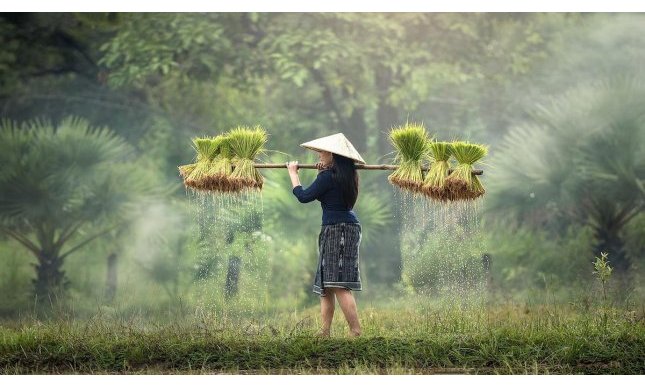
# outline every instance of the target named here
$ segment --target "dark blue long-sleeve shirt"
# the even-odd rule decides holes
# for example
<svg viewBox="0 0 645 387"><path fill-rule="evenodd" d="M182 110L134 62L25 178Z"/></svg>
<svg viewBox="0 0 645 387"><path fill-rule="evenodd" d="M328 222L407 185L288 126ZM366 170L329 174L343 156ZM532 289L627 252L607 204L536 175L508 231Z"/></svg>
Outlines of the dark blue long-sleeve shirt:
<svg viewBox="0 0 645 387"><path fill-rule="evenodd" d="M306 189L299 185L293 188L292 192L298 199L302 203L307 203L315 200L319 200L323 211L322 216L322 225L342 223L360 223L356 215L353 210L349 209L343 201L341 188L332 178L332 170L322 170L317 176L314 182Z"/></svg>

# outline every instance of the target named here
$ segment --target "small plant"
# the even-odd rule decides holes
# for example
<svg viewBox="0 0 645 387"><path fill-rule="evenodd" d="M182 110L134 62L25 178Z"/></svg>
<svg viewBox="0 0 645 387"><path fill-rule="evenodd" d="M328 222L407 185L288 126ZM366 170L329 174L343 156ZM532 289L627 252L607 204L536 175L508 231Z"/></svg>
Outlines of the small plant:
<svg viewBox="0 0 645 387"><path fill-rule="evenodd" d="M607 259L609 253L601 252L601 258L595 257L597 261L593 262L594 268L593 274L597 276L599 282L600 282L603 294L603 301L606 306L607 300L607 287L606 285L610 278L613 268L609 266L609 262Z"/></svg>
<svg viewBox="0 0 645 387"><path fill-rule="evenodd" d="M446 179L445 183L451 200L472 200L482 196L486 191L477 176L472 175L473 169L473 165L487 155L488 150L485 146L462 141L452 142L452 153L459 164L455 169Z"/></svg>
<svg viewBox="0 0 645 387"><path fill-rule="evenodd" d="M428 146L429 150L429 156L431 160L430 168L425 177L421 190L426 196L439 201L448 201L448 193L445 187L445 180L448 176L449 169L450 167L448 161L452 153L452 147L450 143L446 142L430 142Z"/></svg>
<svg viewBox="0 0 645 387"><path fill-rule="evenodd" d="M420 192L423 184L422 162L424 158L428 153L429 138L423 125L406 123L405 125L394 129L389 133L390 141L398 152L394 161L400 165L388 178L391 183L401 188L414 192Z"/></svg>

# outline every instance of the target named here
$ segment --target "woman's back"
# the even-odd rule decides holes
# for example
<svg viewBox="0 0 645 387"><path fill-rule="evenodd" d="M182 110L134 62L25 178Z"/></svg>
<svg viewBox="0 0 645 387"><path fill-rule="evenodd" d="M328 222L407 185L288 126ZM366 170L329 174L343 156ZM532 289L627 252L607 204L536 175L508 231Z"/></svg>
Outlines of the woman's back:
<svg viewBox="0 0 645 387"><path fill-rule="evenodd" d="M303 189L301 185L293 188L293 193L301 203L307 203L315 200L319 200L323 211L322 218L322 225L342 223L360 223L354 211L348 207L343 198L342 188L333 180L333 173L331 169L327 169L320 172L314 182L307 189Z"/></svg>

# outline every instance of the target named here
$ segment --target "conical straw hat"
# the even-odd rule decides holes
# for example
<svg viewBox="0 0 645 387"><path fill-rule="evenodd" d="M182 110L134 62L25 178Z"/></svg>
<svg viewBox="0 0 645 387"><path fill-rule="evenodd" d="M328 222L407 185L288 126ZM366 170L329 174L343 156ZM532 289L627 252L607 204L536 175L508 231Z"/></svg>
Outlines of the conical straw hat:
<svg viewBox="0 0 645 387"><path fill-rule="evenodd" d="M354 160L359 163L364 164L366 163L361 156L356 150L349 140L345 137L343 133L338 133L336 134L320 138L301 144L301 146L312 150L322 151L326 151L347 157Z"/></svg>

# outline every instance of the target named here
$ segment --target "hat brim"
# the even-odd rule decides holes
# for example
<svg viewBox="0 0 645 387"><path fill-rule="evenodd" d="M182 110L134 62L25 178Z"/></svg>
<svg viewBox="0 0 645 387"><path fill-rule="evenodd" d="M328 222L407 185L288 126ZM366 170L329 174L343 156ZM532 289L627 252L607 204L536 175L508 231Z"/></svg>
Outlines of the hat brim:
<svg viewBox="0 0 645 387"><path fill-rule="evenodd" d="M310 146L301 145L302 147L310 150L319 151L324 151L340 155L344 157L346 157L353 160L357 163L362 164L366 164L365 160L360 160L354 157L347 155L342 154L328 149L324 149Z"/></svg>

